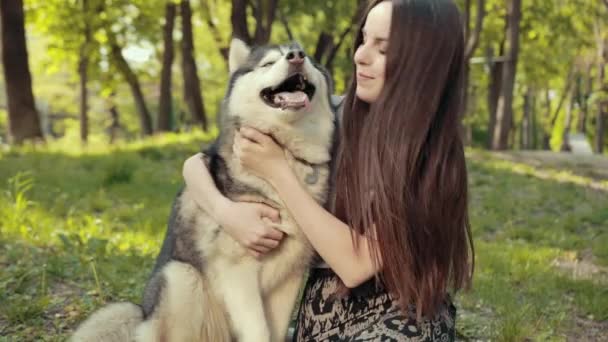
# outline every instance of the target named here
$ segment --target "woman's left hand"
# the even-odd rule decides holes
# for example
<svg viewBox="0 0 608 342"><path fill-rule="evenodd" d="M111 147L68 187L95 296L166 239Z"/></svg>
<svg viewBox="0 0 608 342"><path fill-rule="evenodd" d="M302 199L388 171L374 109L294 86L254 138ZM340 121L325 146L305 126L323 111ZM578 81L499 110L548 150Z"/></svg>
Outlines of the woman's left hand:
<svg viewBox="0 0 608 342"><path fill-rule="evenodd" d="M257 130L251 127L243 126L235 135L235 139L233 147L233 151L243 166L255 175L270 181L280 172L286 169L287 163L283 149L272 137Z"/></svg>

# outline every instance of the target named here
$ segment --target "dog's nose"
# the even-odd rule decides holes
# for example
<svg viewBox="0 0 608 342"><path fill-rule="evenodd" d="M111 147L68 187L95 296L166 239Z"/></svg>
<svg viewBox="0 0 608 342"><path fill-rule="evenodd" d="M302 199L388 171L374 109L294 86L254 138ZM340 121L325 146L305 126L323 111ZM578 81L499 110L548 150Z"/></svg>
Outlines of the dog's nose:
<svg viewBox="0 0 608 342"><path fill-rule="evenodd" d="M306 55L305 55L304 51L300 50L293 50L288 53L286 57L289 63L292 64L302 64Z"/></svg>

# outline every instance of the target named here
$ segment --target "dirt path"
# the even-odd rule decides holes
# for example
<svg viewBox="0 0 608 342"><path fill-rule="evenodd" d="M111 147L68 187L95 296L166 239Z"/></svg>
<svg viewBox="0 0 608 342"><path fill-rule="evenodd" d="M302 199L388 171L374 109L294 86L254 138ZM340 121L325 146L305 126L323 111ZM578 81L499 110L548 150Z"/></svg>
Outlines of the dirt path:
<svg viewBox="0 0 608 342"><path fill-rule="evenodd" d="M548 151L510 151L508 152L494 152L492 154L499 158L516 162L528 164L532 166L543 168L552 168L569 171L576 175L591 178L598 181L608 181L608 157L597 155L590 155L554 152Z"/></svg>

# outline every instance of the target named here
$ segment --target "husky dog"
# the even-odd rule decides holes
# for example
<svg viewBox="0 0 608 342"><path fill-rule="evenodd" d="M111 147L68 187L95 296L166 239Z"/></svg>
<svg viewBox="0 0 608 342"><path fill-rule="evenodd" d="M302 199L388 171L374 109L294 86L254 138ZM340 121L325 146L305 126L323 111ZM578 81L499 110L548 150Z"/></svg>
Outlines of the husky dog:
<svg viewBox="0 0 608 342"><path fill-rule="evenodd" d="M314 253L311 246L270 184L244 170L233 154L232 148L235 132L242 125L248 125L270 134L284 147L287 160L294 172L315 200L323 205L327 200L331 152L335 131L335 111L331 99L331 80L326 71L308 58L298 44L249 48L241 40L233 40L230 50L229 65L231 77L227 93L222 104L220 135L212 148L205 153L204 159L219 189L229 198L264 203L279 209L282 223L275 226L286 234L278 248L258 260L249 255L245 248L232 239L212 217L195 203L193 194L187 187L177 196L169 221L167 233L151 277L146 287L142 307L129 303L112 304L99 310L80 326L72 338L78 341L203 341L216 342L237 340L247 342L284 341L300 285Z"/></svg>

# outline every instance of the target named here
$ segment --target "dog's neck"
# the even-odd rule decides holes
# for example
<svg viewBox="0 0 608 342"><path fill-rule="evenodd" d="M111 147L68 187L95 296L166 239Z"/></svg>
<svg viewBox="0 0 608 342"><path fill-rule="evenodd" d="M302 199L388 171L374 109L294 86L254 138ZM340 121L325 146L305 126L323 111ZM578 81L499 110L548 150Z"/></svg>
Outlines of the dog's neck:
<svg viewBox="0 0 608 342"><path fill-rule="evenodd" d="M278 144L290 152L294 159L300 162L311 166L316 165L325 164L329 162L331 157L330 152L333 137L332 134L334 124L330 115L328 115L326 121L321 123L312 123L303 121L293 124L269 123L258 121L245 120L241 118L234 116L224 123L221 134L228 140L227 145L232 146L235 132L241 127L246 125L257 129L272 136ZM329 129L325 127L320 127L323 125L330 125Z"/></svg>

